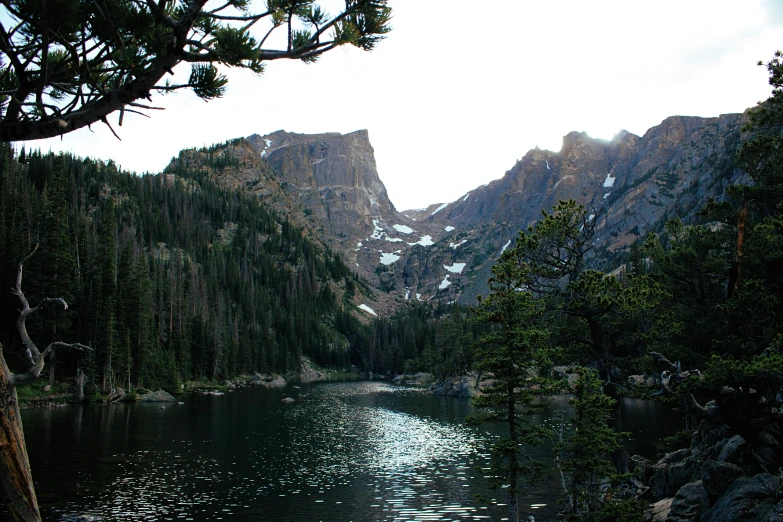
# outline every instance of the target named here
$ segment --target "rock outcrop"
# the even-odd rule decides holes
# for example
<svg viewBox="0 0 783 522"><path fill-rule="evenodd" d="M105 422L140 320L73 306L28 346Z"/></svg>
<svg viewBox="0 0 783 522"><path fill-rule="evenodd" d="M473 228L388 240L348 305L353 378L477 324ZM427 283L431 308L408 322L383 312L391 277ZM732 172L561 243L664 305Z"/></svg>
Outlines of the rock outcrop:
<svg viewBox="0 0 783 522"><path fill-rule="evenodd" d="M705 422L693 437L691 446L665 455L659 462L653 464L637 456L632 457L634 477L649 484L645 497L651 502L648 509L648 520L675 522L729 522L733 521L754 522L783 522L783 481L780 476L767 473L750 445L740 435L729 433L727 426L712 429Z"/></svg>
<svg viewBox="0 0 783 522"><path fill-rule="evenodd" d="M250 382L255 385L259 385L268 388L284 388L287 384L285 379L279 375L266 375L256 374Z"/></svg>
<svg viewBox="0 0 783 522"><path fill-rule="evenodd" d="M415 374L401 374L393 378L392 383L400 385L423 386L428 386L433 380L433 375L429 373L420 372Z"/></svg>
<svg viewBox="0 0 783 522"><path fill-rule="evenodd" d="M176 398L167 392L163 390L158 390L158 391L147 393L148 394L139 395L137 400L140 402L177 402Z"/></svg>

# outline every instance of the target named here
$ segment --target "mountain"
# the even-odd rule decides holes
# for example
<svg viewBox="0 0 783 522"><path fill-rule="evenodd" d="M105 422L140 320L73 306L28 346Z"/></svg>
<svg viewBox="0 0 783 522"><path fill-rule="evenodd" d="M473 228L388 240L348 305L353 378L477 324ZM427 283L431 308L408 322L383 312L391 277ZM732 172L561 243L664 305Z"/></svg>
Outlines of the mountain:
<svg viewBox="0 0 783 522"><path fill-rule="evenodd" d="M458 280L463 289L459 294L462 301L471 301L479 290L484 290L491 264L505 247L513 245L518 231L529 227L540 217L541 209L550 209L560 200L573 199L585 205L597 219L593 262L600 266L619 264L630 245L650 232L660 231L667 220L678 216L686 220L693 219L696 211L706 203L709 197L721 197L727 185L741 180L743 175L734 165L733 158L739 146L744 116L739 113L712 118L673 116L639 137L623 130L611 141L593 139L585 133L572 132L565 136L560 152L532 149L500 179L475 189L457 200L445 205L431 206L425 211L404 211L411 218L442 228L453 227L449 234L441 239L440 245L459 245L448 260L467 263L467 270ZM448 288L456 295L458 288Z"/></svg>
<svg viewBox="0 0 783 522"><path fill-rule="evenodd" d="M586 133L572 132L564 136L562 149L558 152L537 149L529 151L502 178L475 189L451 203L436 203L424 209L397 211L377 173L373 151L366 129L347 134L331 133L308 135L278 131L265 136L256 135L230 142L219 153L230 159L212 174L224 184L246 187L311 234L312 238L341 253L349 266L380 290L374 303L385 314L405 300L437 300L473 302L477 294L485 292L490 268L501 252L514 243L517 232L536 222L542 209L549 209L559 201L572 198L587 206L597 221L593 263L605 269L621 262L630 245L652 231L659 231L667 220L678 215L687 220L711 197L721 197L726 186L742 179L732 160L740 143L744 114L731 114L713 118L673 116L639 136L623 131L609 141L590 138ZM198 162L196 150L182 152L178 161Z"/></svg>

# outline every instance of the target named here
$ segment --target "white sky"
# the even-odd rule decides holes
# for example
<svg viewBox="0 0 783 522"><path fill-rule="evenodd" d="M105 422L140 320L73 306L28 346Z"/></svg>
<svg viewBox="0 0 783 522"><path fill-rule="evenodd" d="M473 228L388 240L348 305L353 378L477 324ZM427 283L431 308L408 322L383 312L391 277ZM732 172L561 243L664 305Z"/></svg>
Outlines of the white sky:
<svg viewBox="0 0 783 522"><path fill-rule="evenodd" d="M742 110L769 96L766 71L755 62L769 59L777 48L783 48L783 0L659 0L655 2L628 1L540 0L391 0L393 32L370 54L354 48L333 50L312 66L296 62L271 62L262 78L243 71L232 71L226 97L206 103L187 92L152 98L167 110L151 112L152 119L127 114L123 128L116 127L116 115L110 119L123 140L119 142L102 123L55 139L33 142L27 145L115 161L128 170L159 172L181 148L212 144L236 137L270 133L277 130L306 133L368 129L382 179L398 211L456 199L469 190L500 177L532 147L560 150L563 135L574 130L609 140L620 128L640 135L670 115L714 116ZM321 2L328 12L336 12L339 0Z"/></svg>

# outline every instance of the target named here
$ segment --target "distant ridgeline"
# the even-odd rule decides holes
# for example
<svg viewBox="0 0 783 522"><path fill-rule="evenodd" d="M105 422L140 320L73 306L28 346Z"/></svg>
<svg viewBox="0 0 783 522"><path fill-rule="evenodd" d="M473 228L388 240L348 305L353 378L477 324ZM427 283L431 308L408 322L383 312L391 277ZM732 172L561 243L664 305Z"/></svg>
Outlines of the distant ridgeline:
<svg viewBox="0 0 783 522"><path fill-rule="evenodd" d="M15 152L8 144L0 146L0 338L12 368L23 356L15 325L20 303L11 291L19 262L39 243L39 250L25 265L23 289L34 306L44 296L63 297L70 305L68 312L53 308L30 318L27 324L33 338L42 347L54 340L77 341L95 348L91 354L57 353L55 376L72 377L79 365L87 372L90 383L100 388L110 385L176 388L181 379L220 379L251 372L284 372L297 369L303 354L322 364L342 367L366 358L355 351L367 345L367 329L352 314L351 296L367 287L348 268L338 254L305 238L301 230L264 205L259 198L217 184L199 170L178 169L175 173L139 176L119 170L115 164L65 155ZM206 164L226 161L205 151Z"/></svg>

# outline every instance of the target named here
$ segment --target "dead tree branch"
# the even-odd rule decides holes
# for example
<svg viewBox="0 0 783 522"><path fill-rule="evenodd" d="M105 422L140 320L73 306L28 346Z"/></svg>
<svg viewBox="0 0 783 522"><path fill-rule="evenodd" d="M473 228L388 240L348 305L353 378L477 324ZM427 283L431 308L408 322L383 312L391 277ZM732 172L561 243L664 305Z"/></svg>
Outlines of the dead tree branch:
<svg viewBox="0 0 783 522"><path fill-rule="evenodd" d="M45 298L37 306L31 307L22 289L23 270L25 262L39 249L37 244L32 251L19 263L15 287L10 291L19 298L22 307L17 320L17 328L25 350L25 355L31 367L23 374L14 374L9 370L0 345L0 485L7 508L13 520L24 522L37 522L41 520L27 453L16 390L17 386L34 382L40 375L44 367L46 357L56 349L65 348L83 351L91 348L79 343L51 342L42 353L27 332L26 321L28 317L52 304L57 304L67 310L68 306L63 298Z"/></svg>

